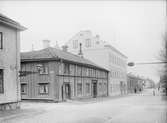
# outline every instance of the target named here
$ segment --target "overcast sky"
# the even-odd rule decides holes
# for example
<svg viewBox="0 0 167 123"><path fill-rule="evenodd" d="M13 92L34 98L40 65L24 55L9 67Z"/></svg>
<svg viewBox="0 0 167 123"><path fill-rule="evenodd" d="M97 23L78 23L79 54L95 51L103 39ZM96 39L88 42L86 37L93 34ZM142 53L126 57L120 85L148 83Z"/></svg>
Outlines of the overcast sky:
<svg viewBox="0 0 167 123"><path fill-rule="evenodd" d="M28 28L27 30L21 33L21 51L31 51L33 43L35 49L39 49L42 48L42 40L47 39L51 40L52 46L56 44L57 40L60 46L66 42L74 35L81 30L91 30L94 35L99 34L101 39L108 42L128 57L128 61L141 62L148 62L157 61L159 58L160 51L162 47L162 36L164 33L166 15L165 10L166 5L165 0L149 1L90 1L62 1L64 2L56 1L35 1L37 2L29 1L23 1L25 2L17 1L0 1L0 12L5 15L19 22L24 26ZM160 66L154 65L135 66L137 67L128 68L128 72L130 72L152 78L153 80L158 81L159 77L158 73Z"/></svg>

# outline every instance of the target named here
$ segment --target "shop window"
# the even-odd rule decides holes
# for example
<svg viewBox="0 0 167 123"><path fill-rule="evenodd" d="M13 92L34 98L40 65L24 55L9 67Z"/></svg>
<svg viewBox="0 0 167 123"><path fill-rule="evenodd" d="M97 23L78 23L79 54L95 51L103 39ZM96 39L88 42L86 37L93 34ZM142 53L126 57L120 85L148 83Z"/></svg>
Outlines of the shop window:
<svg viewBox="0 0 167 123"><path fill-rule="evenodd" d="M4 93L4 73L3 69L0 69L0 93Z"/></svg>
<svg viewBox="0 0 167 123"><path fill-rule="evenodd" d="M49 84L47 83L39 83L39 94L48 94L49 92Z"/></svg>

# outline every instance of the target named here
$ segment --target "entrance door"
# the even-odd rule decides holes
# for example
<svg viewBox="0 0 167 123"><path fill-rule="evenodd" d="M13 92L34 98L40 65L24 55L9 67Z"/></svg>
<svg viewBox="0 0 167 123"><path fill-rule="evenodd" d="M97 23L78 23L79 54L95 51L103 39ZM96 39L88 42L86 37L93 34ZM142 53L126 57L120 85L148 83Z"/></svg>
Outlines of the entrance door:
<svg viewBox="0 0 167 123"><path fill-rule="evenodd" d="M70 84L68 83L69 84L65 84L65 95L66 99L70 99Z"/></svg>
<svg viewBox="0 0 167 123"><path fill-rule="evenodd" d="M94 80L92 82L92 92L93 96L92 94L93 98L95 98L97 97L97 82L98 81Z"/></svg>
<svg viewBox="0 0 167 123"><path fill-rule="evenodd" d="M63 100L70 99L71 94L70 85L69 83L64 83L62 87L62 98Z"/></svg>

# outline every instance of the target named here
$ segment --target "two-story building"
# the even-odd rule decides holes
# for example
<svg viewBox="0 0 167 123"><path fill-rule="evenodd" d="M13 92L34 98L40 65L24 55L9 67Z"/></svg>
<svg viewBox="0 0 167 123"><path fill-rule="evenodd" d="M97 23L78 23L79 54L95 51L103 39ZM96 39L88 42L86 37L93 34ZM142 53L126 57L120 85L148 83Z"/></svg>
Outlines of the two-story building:
<svg viewBox="0 0 167 123"><path fill-rule="evenodd" d="M1 14L0 15L0 110L13 109L19 107L20 95L20 83L19 79L20 61L20 31L22 31L26 29L17 22Z"/></svg>
<svg viewBox="0 0 167 123"><path fill-rule="evenodd" d="M138 76L136 76L130 73L128 73L127 76L127 83L128 93L135 93L143 91L143 88L145 81L146 80Z"/></svg>
<svg viewBox="0 0 167 123"><path fill-rule="evenodd" d="M91 32L92 31L86 30L88 31L81 31L72 37L65 45L69 46L68 47L68 51L74 54L76 54L78 53L79 45L81 42L82 46L84 57L90 60L95 62L96 64L109 70L109 95L118 95L127 93L127 66L126 68L127 57L115 48L108 43L105 43L107 42L101 40L99 35L93 36Z"/></svg>
<svg viewBox="0 0 167 123"><path fill-rule="evenodd" d="M108 94L108 72L107 70L80 56L72 54L66 51L65 49L63 50L56 49L56 48L49 47L44 49L36 51L27 52L21 53L21 69L22 73L21 80L21 91L22 99L31 99L48 100L55 101L55 102L69 99L86 98L98 97L103 96L107 96Z"/></svg>

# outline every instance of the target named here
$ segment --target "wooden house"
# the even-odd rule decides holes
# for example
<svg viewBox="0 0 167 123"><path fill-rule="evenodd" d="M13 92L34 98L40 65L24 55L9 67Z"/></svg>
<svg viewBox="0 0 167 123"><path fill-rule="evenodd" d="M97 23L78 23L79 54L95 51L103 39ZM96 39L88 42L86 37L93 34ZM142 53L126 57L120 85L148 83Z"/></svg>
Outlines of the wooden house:
<svg viewBox="0 0 167 123"><path fill-rule="evenodd" d="M55 101L55 102L70 99L88 98L92 98L106 96L108 95L108 70L105 69L84 58L77 55L72 54L66 51L61 50L54 48L50 47L41 50L21 53L21 67L22 75L20 79L21 79L21 93L22 99L48 100Z"/></svg>

